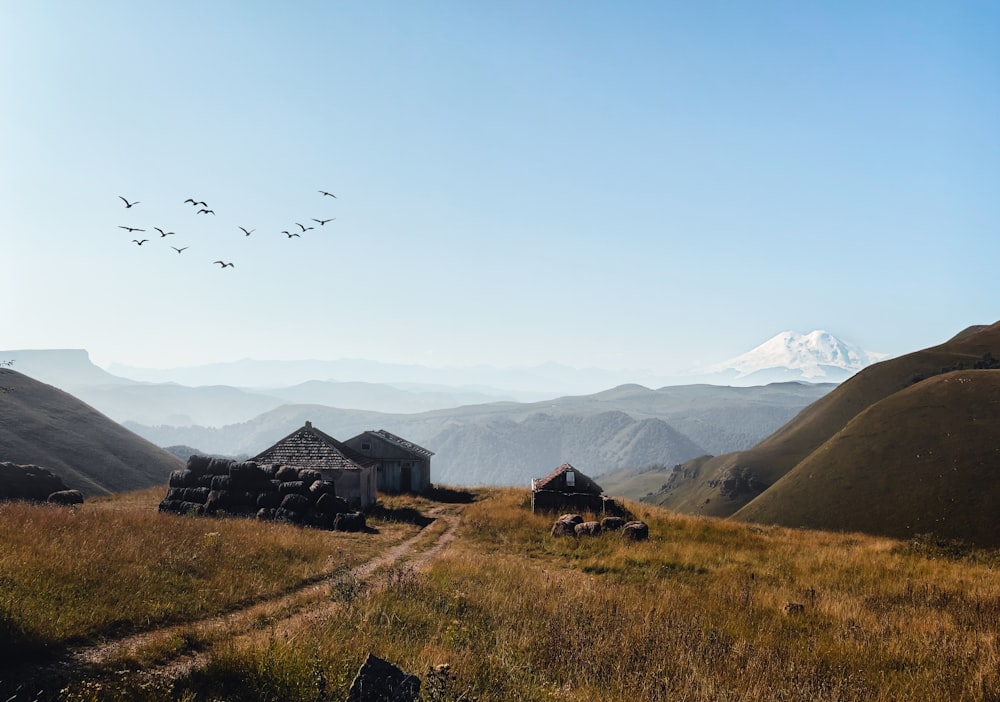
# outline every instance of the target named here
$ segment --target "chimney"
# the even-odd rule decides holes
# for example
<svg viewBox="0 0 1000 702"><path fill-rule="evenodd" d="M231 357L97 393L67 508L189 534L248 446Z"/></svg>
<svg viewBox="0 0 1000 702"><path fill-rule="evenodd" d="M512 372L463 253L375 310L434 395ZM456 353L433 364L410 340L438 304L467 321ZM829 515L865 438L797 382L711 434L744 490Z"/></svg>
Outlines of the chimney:
<svg viewBox="0 0 1000 702"><path fill-rule="evenodd" d="M308 419L305 423L305 428L308 429L313 429L311 421L308 421Z"/></svg>

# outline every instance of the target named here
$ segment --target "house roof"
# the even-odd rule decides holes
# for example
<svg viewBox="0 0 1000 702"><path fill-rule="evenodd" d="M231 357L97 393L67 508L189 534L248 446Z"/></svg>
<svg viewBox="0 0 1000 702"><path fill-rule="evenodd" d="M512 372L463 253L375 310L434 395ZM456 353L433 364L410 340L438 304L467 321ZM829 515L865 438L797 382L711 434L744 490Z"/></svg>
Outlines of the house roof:
<svg viewBox="0 0 1000 702"><path fill-rule="evenodd" d="M253 458L255 462L279 464L318 469L358 470L376 463L370 458L366 457L314 427L307 421L303 427L293 432Z"/></svg>
<svg viewBox="0 0 1000 702"><path fill-rule="evenodd" d="M364 433L375 435L413 454L423 457L428 458L434 455L434 453L412 442L406 440L383 429L378 430L369 430Z"/></svg>
<svg viewBox="0 0 1000 702"><path fill-rule="evenodd" d="M561 476L570 471L575 473L575 481L574 492L585 492L599 494L603 493L603 489L595 482L568 463L560 466L544 477L532 481L532 486L534 490L554 489L562 490L565 484L565 480L558 480Z"/></svg>

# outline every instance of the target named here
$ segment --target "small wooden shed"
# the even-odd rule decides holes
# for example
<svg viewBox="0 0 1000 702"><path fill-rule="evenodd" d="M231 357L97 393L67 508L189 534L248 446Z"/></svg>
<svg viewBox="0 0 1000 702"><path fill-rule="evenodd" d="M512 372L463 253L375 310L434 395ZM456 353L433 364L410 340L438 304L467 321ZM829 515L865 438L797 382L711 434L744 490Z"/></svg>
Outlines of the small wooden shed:
<svg viewBox="0 0 1000 702"><path fill-rule="evenodd" d="M343 498L354 507L363 510L373 506L376 501L376 462L314 427L311 422L307 421L303 427L293 432L250 460L263 464L277 464L319 470L324 479L334 481L336 495Z"/></svg>
<svg viewBox="0 0 1000 702"><path fill-rule="evenodd" d="M531 481L532 495L532 512L538 512L571 510L580 511L604 512L605 498L602 488L593 480L579 471L570 464L566 463L558 467L546 476Z"/></svg>
<svg viewBox="0 0 1000 702"><path fill-rule="evenodd" d="M379 491L390 493L410 492L422 493L431 487L431 476L430 465L433 452L382 429L366 431L343 442L350 448L376 462L376 486Z"/></svg>

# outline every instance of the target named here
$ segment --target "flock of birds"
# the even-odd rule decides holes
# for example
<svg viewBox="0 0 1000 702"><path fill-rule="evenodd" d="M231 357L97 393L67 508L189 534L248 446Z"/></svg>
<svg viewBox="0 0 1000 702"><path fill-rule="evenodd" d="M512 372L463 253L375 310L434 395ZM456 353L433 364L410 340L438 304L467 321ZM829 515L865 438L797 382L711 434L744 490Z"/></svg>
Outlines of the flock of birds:
<svg viewBox="0 0 1000 702"><path fill-rule="evenodd" d="M207 202L191 198L184 200L184 204L190 204L195 210L195 215L210 215L215 216L215 211L208 206ZM315 226L308 226L295 221L295 225L301 230L297 231L283 230L279 233L286 235L288 239L299 237L310 230L314 230ZM118 225L120 229L126 230L129 234L136 233L146 233L146 229L132 226ZM177 235L175 231L167 231L155 226L151 228L159 233L159 239ZM231 261L215 260L212 265L218 264L220 269L235 268L235 264ZM119 195L127 210L139 205L141 201L130 201L126 197ZM323 226L337 218L328 218L324 219L312 218L311 221ZM239 226L238 229L247 237L251 236L256 230ZM141 246L152 240L147 238L132 239L132 243ZM338 198L332 193L325 190L318 190L322 197ZM178 247L170 245L173 250L181 254L191 246Z"/></svg>

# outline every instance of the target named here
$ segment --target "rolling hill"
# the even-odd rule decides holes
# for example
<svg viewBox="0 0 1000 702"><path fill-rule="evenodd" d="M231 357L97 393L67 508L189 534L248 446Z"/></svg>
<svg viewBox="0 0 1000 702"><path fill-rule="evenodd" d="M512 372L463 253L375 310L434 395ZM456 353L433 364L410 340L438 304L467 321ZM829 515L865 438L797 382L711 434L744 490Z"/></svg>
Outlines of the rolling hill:
<svg viewBox="0 0 1000 702"><path fill-rule="evenodd" d="M930 532L940 537L964 539L983 545L1000 546L1000 534L996 522L996 509L1000 501L1000 445L996 431L1000 418L1000 370L956 371L928 378L871 405L753 501L735 513L733 519L816 529L860 531L903 538Z"/></svg>
<svg viewBox="0 0 1000 702"><path fill-rule="evenodd" d="M165 483L171 471L183 466L180 460L111 420L71 395L10 369L0 369L0 386L6 390L0 394L0 460L21 464L34 464L48 469L63 479L67 485L89 496L118 492Z"/></svg>
<svg viewBox="0 0 1000 702"><path fill-rule="evenodd" d="M945 343L870 366L803 410L783 427L751 449L683 465L673 472L667 486L646 501L683 512L722 517L732 516L776 483L869 407L924 380L958 369L993 365L993 355L1000 356L1000 322L989 326L963 331ZM872 429L872 441L892 441L892 424Z"/></svg>

